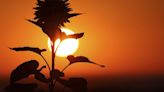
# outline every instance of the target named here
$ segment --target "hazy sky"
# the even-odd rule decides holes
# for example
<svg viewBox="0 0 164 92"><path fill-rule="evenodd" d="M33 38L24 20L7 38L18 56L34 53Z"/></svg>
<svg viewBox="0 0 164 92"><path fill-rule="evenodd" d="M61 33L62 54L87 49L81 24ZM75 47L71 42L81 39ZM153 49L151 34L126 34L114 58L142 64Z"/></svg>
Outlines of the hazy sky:
<svg viewBox="0 0 164 92"><path fill-rule="evenodd" d="M83 55L89 57L93 61L97 62L97 63L106 65L106 68L101 68L97 66L90 64L77 64L72 66L66 71L66 75L69 76L73 75L76 76L102 76L120 74L156 74L164 72L164 7L164 0L70 0L71 6L74 10L74 12L78 12L83 13L82 15L71 19L71 23L66 25L67 28L71 29L75 32L85 32L85 36L80 40L80 45L78 50L74 55ZM9 76L10 72L18 65L25 61L29 60L34 59L40 60L40 62L44 62L41 58L35 54L28 52L18 52L10 51L7 47L31 46L43 48L47 48L47 36L42 33L41 29L30 23L24 19L32 19L34 11L32 8L35 6L36 0L1 0L0 7L0 21L1 19L0 26L0 76ZM57 58L57 67L61 69L65 65L68 63L64 58ZM47 58L50 62L50 52L49 52L43 54L48 57Z"/></svg>

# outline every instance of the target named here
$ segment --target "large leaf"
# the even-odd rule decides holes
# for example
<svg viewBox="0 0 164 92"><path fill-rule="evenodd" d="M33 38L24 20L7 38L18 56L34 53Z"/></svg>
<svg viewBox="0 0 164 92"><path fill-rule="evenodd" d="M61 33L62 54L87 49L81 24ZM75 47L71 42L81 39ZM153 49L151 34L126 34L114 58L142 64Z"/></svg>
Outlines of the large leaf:
<svg viewBox="0 0 164 92"><path fill-rule="evenodd" d="M12 83L16 81L20 80L27 77L31 74L34 74L36 72L39 65L39 64L36 60L32 60L27 62L26 62L20 65L15 69L13 70L10 76L10 82Z"/></svg>
<svg viewBox="0 0 164 92"><path fill-rule="evenodd" d="M40 72L43 68L47 68L44 66L43 66L39 69L37 69L39 65L38 61L34 60L30 60L32 61L28 61L24 63L23 63L17 67L17 68L13 70L10 76L10 82L13 83L17 81L27 77L32 74L34 74Z"/></svg>
<svg viewBox="0 0 164 92"><path fill-rule="evenodd" d="M82 62L86 63L90 63L95 64L101 67L106 67L103 65L101 65L94 62L90 61L87 57L81 56L74 57L73 55L68 55L70 56L67 56L68 61L69 59L70 65L76 63Z"/></svg>
<svg viewBox="0 0 164 92"><path fill-rule="evenodd" d="M69 88L74 92L87 92L88 88L87 87L87 80L83 78L70 78L69 80L61 79L57 79L58 82Z"/></svg>
<svg viewBox="0 0 164 92"><path fill-rule="evenodd" d="M34 52L38 54L43 58L49 69L50 71L50 67L48 63L41 53L47 50L45 49L41 49L33 47L18 47L14 48L10 48L11 50L20 51L30 51Z"/></svg>
<svg viewBox="0 0 164 92"><path fill-rule="evenodd" d="M11 50L20 51L31 51L41 55L42 52L46 51L46 49L41 49L33 47L17 47L15 48L10 48Z"/></svg>

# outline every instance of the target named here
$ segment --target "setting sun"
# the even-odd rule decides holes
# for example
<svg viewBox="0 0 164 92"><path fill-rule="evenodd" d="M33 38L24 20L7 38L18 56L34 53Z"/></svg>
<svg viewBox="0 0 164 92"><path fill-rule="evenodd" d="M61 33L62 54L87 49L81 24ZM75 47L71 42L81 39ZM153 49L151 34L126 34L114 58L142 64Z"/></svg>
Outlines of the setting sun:
<svg viewBox="0 0 164 92"><path fill-rule="evenodd" d="M78 48L79 44L79 40L71 38L70 38L63 40L61 43L60 45L60 39L57 39L55 42L55 50L59 44L59 46L57 52L56 51L57 56L61 57L65 57L74 53L75 53ZM61 28L62 32L65 32L67 34L65 35L73 34L75 33L71 30L66 28ZM51 43L49 38L48 40L48 46L51 51Z"/></svg>

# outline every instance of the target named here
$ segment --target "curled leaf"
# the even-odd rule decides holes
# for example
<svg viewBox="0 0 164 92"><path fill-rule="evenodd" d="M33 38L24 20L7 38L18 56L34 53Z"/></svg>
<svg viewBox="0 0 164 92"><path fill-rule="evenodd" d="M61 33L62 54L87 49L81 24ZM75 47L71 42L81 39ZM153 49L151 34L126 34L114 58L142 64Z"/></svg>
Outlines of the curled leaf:
<svg viewBox="0 0 164 92"><path fill-rule="evenodd" d="M20 51L31 51L36 53L40 55L41 55L42 52L46 51L46 49L42 49L31 47L17 47L15 48L10 48L11 50Z"/></svg>
<svg viewBox="0 0 164 92"><path fill-rule="evenodd" d="M34 74L36 72L39 65L39 64L36 60L32 60L27 62L26 62L20 65L15 69L13 70L10 76L10 82L12 83L16 81L20 80L27 77L31 74Z"/></svg>

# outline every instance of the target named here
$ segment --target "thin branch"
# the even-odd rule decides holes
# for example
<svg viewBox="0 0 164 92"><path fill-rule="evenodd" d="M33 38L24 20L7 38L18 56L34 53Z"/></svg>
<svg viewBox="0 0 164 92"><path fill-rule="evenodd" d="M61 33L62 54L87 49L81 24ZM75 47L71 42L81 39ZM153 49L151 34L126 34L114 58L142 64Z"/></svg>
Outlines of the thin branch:
<svg viewBox="0 0 164 92"><path fill-rule="evenodd" d="M49 65L47 61L42 54L40 54L43 59L47 65L50 72L50 70L51 70Z"/></svg>
<svg viewBox="0 0 164 92"><path fill-rule="evenodd" d="M54 54L55 53L56 53L61 43L61 41L55 50Z"/></svg>
<svg viewBox="0 0 164 92"><path fill-rule="evenodd" d="M66 70L70 65L69 63L67 66L63 68L61 72L65 72L63 71Z"/></svg>

